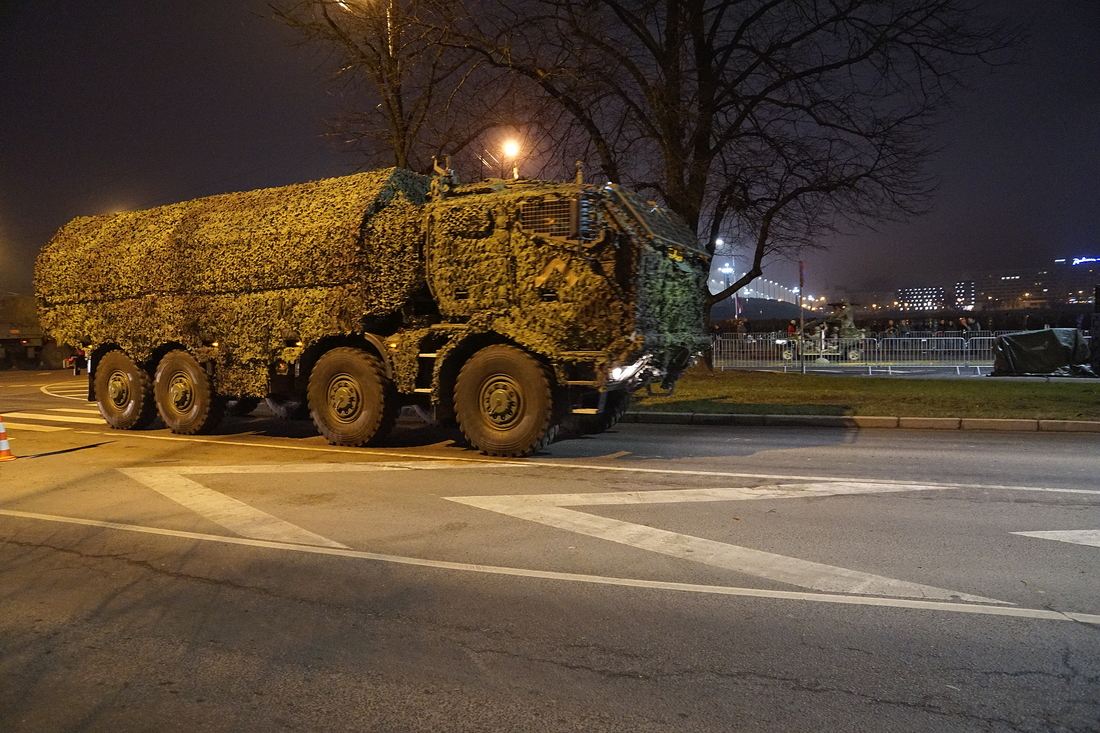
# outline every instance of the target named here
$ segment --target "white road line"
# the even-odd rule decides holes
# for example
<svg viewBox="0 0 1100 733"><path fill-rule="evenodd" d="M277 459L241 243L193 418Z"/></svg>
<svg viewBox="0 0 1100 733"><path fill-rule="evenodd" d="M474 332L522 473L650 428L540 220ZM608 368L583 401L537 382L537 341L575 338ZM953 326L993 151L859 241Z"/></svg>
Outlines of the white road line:
<svg viewBox="0 0 1100 733"><path fill-rule="evenodd" d="M152 435L128 430L125 434L118 437L226 445L241 448L262 448L286 451L290 450L348 454L363 456L382 456L390 458L409 458L421 461L456 462L466 462L482 466L493 465L503 465L517 467L534 467L540 465L515 462L507 462L481 457L434 456L425 454L405 453L390 450L363 448L337 448L326 445L310 446L294 445L288 441L284 443L273 443L258 441L229 440L213 438L204 438L168 435ZM78 432L91 435L102 435L102 431L83 430ZM255 433L243 432L234 437L243 438L251 437Z"/></svg>
<svg viewBox="0 0 1100 733"><path fill-rule="evenodd" d="M100 411L95 408L47 408L52 412L60 412L84 414L101 415Z"/></svg>
<svg viewBox="0 0 1100 733"><path fill-rule="evenodd" d="M533 468L563 468L590 471L609 471L631 473L698 476L722 478L745 478L787 481L845 481L840 476L785 475L739 472L672 469L654 469L620 466L608 466L547 462L535 459L513 460L476 456L437 456L384 449L358 448L338 448L325 445L305 446L282 443L276 443L167 435L152 435L128 430L125 436L133 438L218 444L239 447L247 447L380 456L415 459L421 461L461 462L490 466ZM968 489L1081 494L1100 496L1100 490L1072 489L1022 486L949 483L929 483L921 485L941 489ZM875 483L883 485L912 486L904 480L875 479ZM256 434L242 431L236 437L247 438ZM79 431L91 435L101 435L101 431Z"/></svg>
<svg viewBox="0 0 1100 733"><path fill-rule="evenodd" d="M210 520L244 537L274 541L342 548L347 546L299 527L230 497L207 488L168 469L127 468L118 470L150 488Z"/></svg>
<svg viewBox="0 0 1100 733"><path fill-rule="evenodd" d="M82 417L63 415L51 415L27 412L12 412L4 415L18 418L65 422L81 423L86 424L105 424L102 418Z"/></svg>
<svg viewBox="0 0 1100 733"><path fill-rule="evenodd" d="M416 461L400 462L348 463L288 464L214 465L161 467L141 470L162 472L166 475L239 474L308 473L361 472L373 470L429 470L451 468L470 468L478 467L467 463L455 463L451 464L440 462Z"/></svg>
<svg viewBox="0 0 1100 733"><path fill-rule="evenodd" d="M1100 530L1068 530L1064 531L1015 532L1014 534L1030 537L1052 540L1094 547L1100 547Z"/></svg>
<svg viewBox="0 0 1100 733"><path fill-rule="evenodd" d="M69 383L53 383L55 384L46 385L39 388L40 392L52 396L67 399L74 399L87 403L88 386Z"/></svg>
<svg viewBox="0 0 1100 733"><path fill-rule="evenodd" d="M994 606L894 598L852 596L707 585L600 576L433 560L361 551L343 548L311 546L235 537L221 536L142 526L0 509L0 516L73 524L113 530L130 531L192 540L343 557L438 569L548 580L704 594L892 608L1059 621L1072 621L1100 625L1100 615L1006 606Z"/></svg>
<svg viewBox="0 0 1100 733"><path fill-rule="evenodd" d="M1002 604L1006 602L960 592L914 583L715 541L563 508L580 505L614 505L761 499L801 498L870 493L927 490L935 487L918 485L902 486L860 482L831 482L746 488L615 492L599 494L518 495L506 496L445 497L449 500L665 555L744 573L774 581L825 592Z"/></svg>
<svg viewBox="0 0 1100 733"><path fill-rule="evenodd" d="M13 422L9 421L5 418L4 424L7 429L13 429L31 432L52 432L73 430L73 428L69 427ZM11 440L13 436L9 435L7 439Z"/></svg>

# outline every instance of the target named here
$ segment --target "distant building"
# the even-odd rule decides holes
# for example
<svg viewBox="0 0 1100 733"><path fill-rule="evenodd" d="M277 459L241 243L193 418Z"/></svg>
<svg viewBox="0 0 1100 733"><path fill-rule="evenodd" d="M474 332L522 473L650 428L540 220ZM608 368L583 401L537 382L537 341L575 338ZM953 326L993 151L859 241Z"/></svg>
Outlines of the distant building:
<svg viewBox="0 0 1100 733"><path fill-rule="evenodd" d="M1015 269L983 274L976 279L977 292L976 303L979 307L1005 309L1041 307L1068 304L1093 302L1096 287L1100 285L1100 258L1094 257L1056 259L1052 265L1036 269Z"/></svg>
<svg viewBox="0 0 1100 733"><path fill-rule="evenodd" d="M897 298L897 309L905 311L933 311L942 310L946 304L946 289L942 286L931 286L925 287L899 288Z"/></svg>
<svg viewBox="0 0 1100 733"><path fill-rule="evenodd" d="M934 311L946 308L961 310L998 310L1053 307L1061 305L1094 302L1096 289L1100 286L1100 257L1060 258L1047 266L1036 268L1014 268L985 272L972 279L956 281L950 289L946 286L905 287L898 289L894 309L906 311Z"/></svg>
<svg viewBox="0 0 1100 733"><path fill-rule="evenodd" d="M976 282L972 280L961 281L956 282L954 288L954 298L953 303L954 307L963 310L973 310L976 304L977 298L977 291Z"/></svg>

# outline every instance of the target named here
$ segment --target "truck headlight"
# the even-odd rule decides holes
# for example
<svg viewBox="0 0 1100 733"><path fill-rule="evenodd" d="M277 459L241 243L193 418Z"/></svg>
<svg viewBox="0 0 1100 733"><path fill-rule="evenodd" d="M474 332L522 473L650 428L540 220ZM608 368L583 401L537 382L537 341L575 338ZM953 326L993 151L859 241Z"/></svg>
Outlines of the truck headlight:
<svg viewBox="0 0 1100 733"><path fill-rule="evenodd" d="M648 354L632 364L612 368L609 374L609 381L613 383L624 382L633 378L644 367L650 362L652 357Z"/></svg>

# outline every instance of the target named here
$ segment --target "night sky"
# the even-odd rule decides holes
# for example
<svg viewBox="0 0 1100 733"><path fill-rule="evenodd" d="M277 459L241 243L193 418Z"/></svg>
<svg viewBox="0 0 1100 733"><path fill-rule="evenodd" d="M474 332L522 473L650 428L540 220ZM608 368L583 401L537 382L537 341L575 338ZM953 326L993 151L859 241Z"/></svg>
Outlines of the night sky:
<svg viewBox="0 0 1100 733"><path fill-rule="evenodd" d="M321 52L294 46L295 33L259 16L267 6L258 0L0 0L0 291L29 292L36 253L60 226L76 216L143 208L216 193L280 185L351 173L362 163L326 133L328 120L350 103L328 81L330 70ZM806 254L807 290L826 293L837 286L884 288L946 283L981 270L1046 263L1057 257L1100 256L1100 3L1095 0L1002 0L993 3L1032 34L1018 65L982 76L936 133L934 142L943 149L929 170L941 179L933 214L874 232L829 239L829 251ZM782 262L767 266L765 276L789 285L797 284L796 266Z"/></svg>

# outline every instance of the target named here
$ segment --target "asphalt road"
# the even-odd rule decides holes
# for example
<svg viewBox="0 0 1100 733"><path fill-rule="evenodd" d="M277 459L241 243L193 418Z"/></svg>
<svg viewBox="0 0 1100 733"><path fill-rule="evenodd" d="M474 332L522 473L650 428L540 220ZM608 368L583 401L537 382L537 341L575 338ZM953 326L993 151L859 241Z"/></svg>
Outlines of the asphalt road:
<svg viewBox="0 0 1100 733"><path fill-rule="evenodd" d="M65 373L0 372L0 410L16 460L0 464L0 731L1100 731L1100 488L1095 435L626 425L599 436L557 442L543 455L523 461L487 459L458 444L455 433L407 419L382 449L331 448L304 423L279 422L262 413L230 421L216 435L187 438L163 430L112 432L82 399L82 381Z"/></svg>

